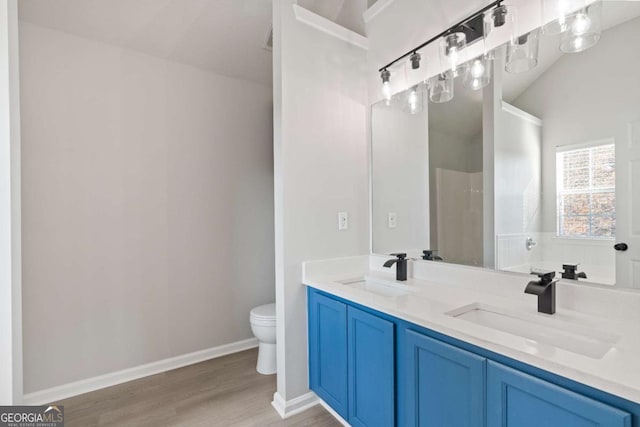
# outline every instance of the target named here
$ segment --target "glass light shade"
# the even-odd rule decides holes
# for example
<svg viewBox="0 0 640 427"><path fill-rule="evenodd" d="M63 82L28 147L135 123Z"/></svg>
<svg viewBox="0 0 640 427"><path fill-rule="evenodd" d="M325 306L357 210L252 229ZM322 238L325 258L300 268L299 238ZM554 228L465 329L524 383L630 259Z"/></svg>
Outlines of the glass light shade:
<svg viewBox="0 0 640 427"><path fill-rule="evenodd" d="M486 56L481 56L470 61L467 65L463 83L464 87L474 90L478 90L484 88L491 82L492 70L492 61Z"/></svg>
<svg viewBox="0 0 640 427"><path fill-rule="evenodd" d="M462 32L455 32L442 37L440 44L440 60L442 65L444 65L445 69L450 70L456 78L462 70L463 65L459 63L461 62L459 57L461 52L466 46L466 35Z"/></svg>
<svg viewBox="0 0 640 427"><path fill-rule="evenodd" d="M506 27L510 29L513 39L513 35L517 29L517 10L514 6L506 5L501 5L493 9L489 10L484 13L484 35L483 39L484 47L484 56L490 59L495 59L494 50L488 51L487 45L491 45L491 38L494 30L502 27Z"/></svg>
<svg viewBox="0 0 640 427"><path fill-rule="evenodd" d="M560 51L567 53L574 53L583 51L595 45L600 39L602 30L601 23L601 12L602 6L600 2L596 2L587 7L576 12L568 17L567 22L568 29L562 34L560 44Z"/></svg>
<svg viewBox="0 0 640 427"><path fill-rule="evenodd" d="M387 81L382 84L382 88L381 92L384 99L388 106L390 102L392 94L391 91L390 83Z"/></svg>
<svg viewBox="0 0 640 427"><path fill-rule="evenodd" d="M443 103L452 100L454 96L454 77L452 71L447 71L447 72L437 75L429 79L428 84L429 98L431 102L438 103Z"/></svg>
<svg viewBox="0 0 640 427"><path fill-rule="evenodd" d="M516 74L528 71L532 69L537 65L538 61L540 31L537 29L518 37L511 41L507 47L507 54L505 68L507 72Z"/></svg>
<svg viewBox="0 0 640 427"><path fill-rule="evenodd" d="M541 5L543 29L543 33L546 35L554 35L562 33L568 30L569 24L569 16L577 10L584 8L586 5L586 0L541 0Z"/></svg>
<svg viewBox="0 0 640 427"><path fill-rule="evenodd" d="M404 104L403 109L408 113L413 115L419 113L423 111L424 104L423 99L424 93L422 85L416 85L411 88L405 92L404 99Z"/></svg>

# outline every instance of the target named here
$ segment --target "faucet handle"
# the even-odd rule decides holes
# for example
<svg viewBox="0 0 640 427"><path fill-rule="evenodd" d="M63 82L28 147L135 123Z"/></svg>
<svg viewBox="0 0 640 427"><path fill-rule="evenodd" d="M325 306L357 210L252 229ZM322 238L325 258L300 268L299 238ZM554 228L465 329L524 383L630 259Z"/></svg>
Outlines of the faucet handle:
<svg viewBox="0 0 640 427"><path fill-rule="evenodd" d="M554 278L556 274L556 272L555 271L551 271L539 269L532 268L530 274L538 276L543 284L546 284L551 283Z"/></svg>
<svg viewBox="0 0 640 427"><path fill-rule="evenodd" d="M407 254L405 253L393 253L389 255L392 256L394 256L398 258L400 260L404 260L407 256Z"/></svg>

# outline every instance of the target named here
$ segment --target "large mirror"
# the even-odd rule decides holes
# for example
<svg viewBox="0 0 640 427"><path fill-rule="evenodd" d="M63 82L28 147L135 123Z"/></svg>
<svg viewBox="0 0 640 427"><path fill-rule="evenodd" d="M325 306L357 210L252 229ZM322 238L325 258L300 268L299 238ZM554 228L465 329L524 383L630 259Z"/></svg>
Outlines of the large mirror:
<svg viewBox="0 0 640 427"><path fill-rule="evenodd" d="M474 61L469 61L458 77L440 75L372 106L372 245L374 253L406 252L414 258L527 273L534 269L554 270L568 279L611 286L640 288L640 71L640 3L618 1L597 3L573 24L600 26L599 38L567 37L566 33L551 36L538 29L488 54L491 59L484 64L494 72L488 84L479 90L467 77Z"/></svg>

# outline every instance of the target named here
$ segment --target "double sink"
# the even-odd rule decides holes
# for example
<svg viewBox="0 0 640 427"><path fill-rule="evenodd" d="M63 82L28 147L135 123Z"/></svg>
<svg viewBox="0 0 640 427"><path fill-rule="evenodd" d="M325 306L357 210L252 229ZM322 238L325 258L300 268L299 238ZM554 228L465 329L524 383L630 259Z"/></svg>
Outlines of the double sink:
<svg viewBox="0 0 640 427"><path fill-rule="evenodd" d="M580 324L557 319L553 316L521 313L480 303L473 303L445 312L446 316L508 334L524 339L533 346L541 344L595 359L600 359L614 348L620 337L612 333L586 327ZM364 277L337 282L344 285L364 290L376 295L387 297L400 297L414 293L415 286L406 285Z"/></svg>

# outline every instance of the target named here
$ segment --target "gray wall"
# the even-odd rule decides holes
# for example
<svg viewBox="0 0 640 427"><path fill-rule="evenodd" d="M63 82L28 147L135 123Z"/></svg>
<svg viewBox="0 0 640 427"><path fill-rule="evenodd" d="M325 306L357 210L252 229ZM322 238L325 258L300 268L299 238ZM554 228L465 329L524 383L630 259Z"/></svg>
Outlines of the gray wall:
<svg viewBox="0 0 640 427"><path fill-rule="evenodd" d="M276 290L278 327L278 392L281 399L290 400L308 392L306 300L305 288L301 283L301 261L364 254L369 252L368 162L366 70L366 51L297 20L292 7L296 0L274 0L274 119L276 243ZM349 212L349 230L337 231L337 212Z"/></svg>
<svg viewBox="0 0 640 427"><path fill-rule="evenodd" d="M26 393L252 337L248 318L251 307L274 300L273 211L272 98L271 88L217 75L113 46L22 23L20 33L23 150L24 328L25 389Z"/></svg>

